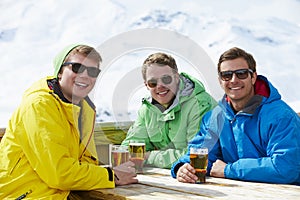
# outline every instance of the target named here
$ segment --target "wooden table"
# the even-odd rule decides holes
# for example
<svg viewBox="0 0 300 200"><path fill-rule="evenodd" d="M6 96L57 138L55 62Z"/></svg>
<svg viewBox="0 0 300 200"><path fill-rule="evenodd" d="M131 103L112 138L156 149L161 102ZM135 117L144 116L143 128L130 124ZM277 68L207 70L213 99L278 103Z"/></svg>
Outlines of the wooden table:
<svg viewBox="0 0 300 200"><path fill-rule="evenodd" d="M110 199L148 200L182 200L205 199L228 199L232 200L239 199L281 199L290 200L300 199L300 186L283 184L273 184L261 183L238 181L227 179L208 177L206 178L207 183L203 184L195 184L181 183L174 179L170 175L170 170L154 168L146 168L144 174L138 175L139 183L125 186L118 186L114 189L101 189L100 192L104 194L110 195Z"/></svg>

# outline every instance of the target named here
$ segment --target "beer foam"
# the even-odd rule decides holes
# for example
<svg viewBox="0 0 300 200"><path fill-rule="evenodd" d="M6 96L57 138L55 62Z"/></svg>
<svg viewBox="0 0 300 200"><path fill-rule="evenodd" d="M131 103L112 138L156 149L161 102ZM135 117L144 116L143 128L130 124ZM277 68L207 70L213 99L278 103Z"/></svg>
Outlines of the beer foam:
<svg viewBox="0 0 300 200"><path fill-rule="evenodd" d="M130 146L144 146L146 144L144 143L129 143Z"/></svg>
<svg viewBox="0 0 300 200"><path fill-rule="evenodd" d="M121 152L121 153L125 152L129 152L129 150L121 149L117 149L115 150L110 151L113 152Z"/></svg>

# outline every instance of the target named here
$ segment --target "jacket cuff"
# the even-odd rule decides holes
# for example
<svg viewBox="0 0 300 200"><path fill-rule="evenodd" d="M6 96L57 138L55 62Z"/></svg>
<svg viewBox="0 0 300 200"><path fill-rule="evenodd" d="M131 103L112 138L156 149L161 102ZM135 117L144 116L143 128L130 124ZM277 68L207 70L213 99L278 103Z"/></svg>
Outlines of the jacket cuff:
<svg viewBox="0 0 300 200"><path fill-rule="evenodd" d="M178 171L180 167L184 165L184 163L180 162L176 164L174 164L176 165L172 167L171 174L173 178L176 178L177 171Z"/></svg>
<svg viewBox="0 0 300 200"><path fill-rule="evenodd" d="M226 164L225 168L224 169L224 177L227 178L234 178L230 176L230 172L231 164Z"/></svg>
<svg viewBox="0 0 300 200"><path fill-rule="evenodd" d="M108 173L109 177L109 181L113 181L114 180L113 177L113 172L111 168L107 167L105 167Z"/></svg>

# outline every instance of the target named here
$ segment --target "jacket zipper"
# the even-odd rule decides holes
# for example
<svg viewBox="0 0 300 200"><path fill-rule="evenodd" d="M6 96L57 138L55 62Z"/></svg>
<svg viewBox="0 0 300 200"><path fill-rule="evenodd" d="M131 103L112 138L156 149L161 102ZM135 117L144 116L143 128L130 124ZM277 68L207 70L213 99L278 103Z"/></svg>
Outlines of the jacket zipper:
<svg viewBox="0 0 300 200"><path fill-rule="evenodd" d="M16 198L15 200L20 200L25 198L28 194L32 193L32 192L31 188L30 190Z"/></svg>

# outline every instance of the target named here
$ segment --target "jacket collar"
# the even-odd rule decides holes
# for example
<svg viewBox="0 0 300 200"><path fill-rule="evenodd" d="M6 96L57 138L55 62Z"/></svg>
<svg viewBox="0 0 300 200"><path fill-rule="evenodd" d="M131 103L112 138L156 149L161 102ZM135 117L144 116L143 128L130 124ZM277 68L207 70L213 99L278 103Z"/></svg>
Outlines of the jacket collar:
<svg viewBox="0 0 300 200"><path fill-rule="evenodd" d="M267 78L261 75L258 75L256 82L254 86L255 94L249 101L244 108L240 111L237 113L243 113L254 114L254 113L261 104L267 102L282 98L274 86L267 80ZM230 105L230 100L225 94L221 102L227 109L232 110L232 109Z"/></svg>
<svg viewBox="0 0 300 200"><path fill-rule="evenodd" d="M49 89L54 91L54 93L58 95L61 100L66 103L71 103L70 101L65 98L62 92L58 82L57 78L52 78L54 79L48 79L47 82ZM95 105L94 104L88 96L87 96L83 99L86 100L89 105L94 109L95 109Z"/></svg>

